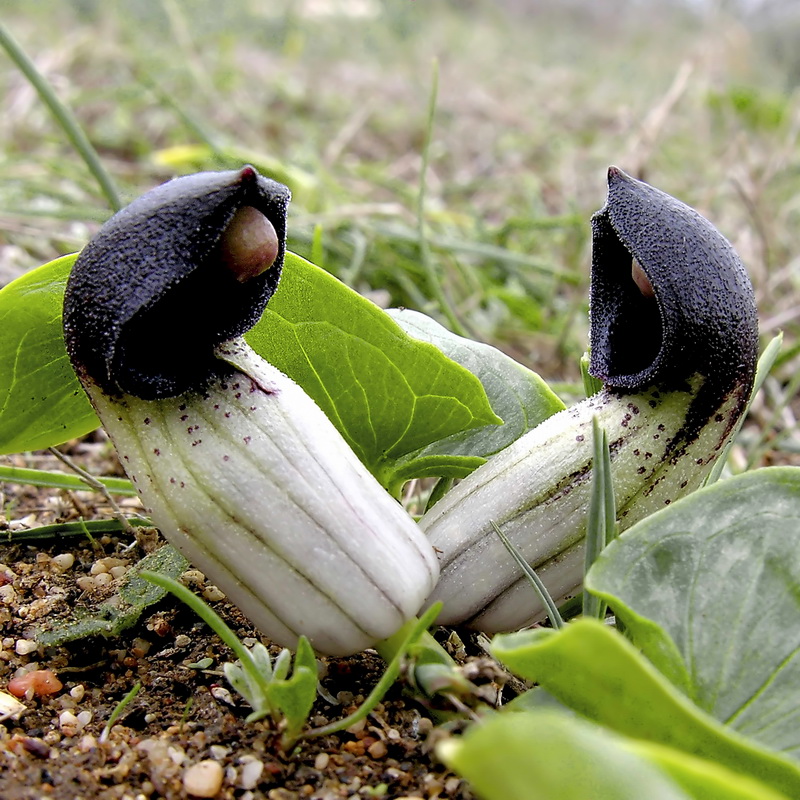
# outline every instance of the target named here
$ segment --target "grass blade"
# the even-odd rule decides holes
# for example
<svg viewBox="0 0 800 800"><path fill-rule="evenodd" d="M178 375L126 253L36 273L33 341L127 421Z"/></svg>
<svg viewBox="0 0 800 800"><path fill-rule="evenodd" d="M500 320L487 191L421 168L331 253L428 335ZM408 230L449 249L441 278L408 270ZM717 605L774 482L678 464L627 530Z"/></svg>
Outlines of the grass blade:
<svg viewBox="0 0 800 800"><path fill-rule="evenodd" d="M520 567L547 609L551 624L556 629L564 628L565 624L552 597L544 584L533 569L525 560L516 548L492 519L491 523L495 531L508 551Z"/></svg>
<svg viewBox="0 0 800 800"><path fill-rule="evenodd" d="M14 63L35 89L75 149L80 155L98 184L109 205L113 211L118 211L122 206L118 193L112 179L103 166L96 151L69 108L59 99L51 85L41 73L6 27L0 22L0 44Z"/></svg>

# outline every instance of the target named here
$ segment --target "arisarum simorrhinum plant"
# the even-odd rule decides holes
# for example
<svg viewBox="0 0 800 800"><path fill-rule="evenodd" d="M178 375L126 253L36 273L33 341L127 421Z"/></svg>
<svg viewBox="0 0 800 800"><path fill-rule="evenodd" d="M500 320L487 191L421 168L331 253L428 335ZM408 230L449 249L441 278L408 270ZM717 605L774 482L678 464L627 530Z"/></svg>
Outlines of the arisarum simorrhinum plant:
<svg viewBox="0 0 800 800"><path fill-rule="evenodd" d="M364 467L330 421L299 386L252 351L241 337L258 319L277 286L284 258L288 190L247 167L237 171L199 174L175 179L144 195L110 219L78 257L68 283L64 307L65 338L72 364L153 520L168 539L225 592L262 631L280 645L294 646L303 633L319 652L335 655L354 653L395 633L417 611L436 583L438 566L434 551L412 519Z"/></svg>
<svg viewBox="0 0 800 800"><path fill-rule="evenodd" d="M607 204L594 217L590 317L591 347L589 372L604 383L601 392L545 421L472 473L425 514L419 523L440 556L441 576L429 602L443 601L442 624L468 624L488 632L517 629L545 615L494 529L497 524L558 600L570 598L580 586L584 565L583 551L592 465L592 421L595 417L608 434L619 525L622 530L700 486L738 428L753 385L757 351L757 320L753 291L746 271L730 243L702 216L674 198L612 167L609 171Z"/></svg>

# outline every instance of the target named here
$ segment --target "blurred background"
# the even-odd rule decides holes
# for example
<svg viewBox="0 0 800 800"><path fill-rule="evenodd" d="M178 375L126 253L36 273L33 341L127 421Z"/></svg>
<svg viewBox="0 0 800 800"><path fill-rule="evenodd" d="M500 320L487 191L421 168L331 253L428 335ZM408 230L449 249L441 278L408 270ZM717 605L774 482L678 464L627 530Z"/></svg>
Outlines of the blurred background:
<svg viewBox="0 0 800 800"><path fill-rule="evenodd" d="M591 214L604 203L606 168L612 163L695 206L731 239L751 272L758 294L763 344L783 329L784 352L743 436L739 465L792 461L799 450L794 414L800 330L798 222L800 218L800 4L787 0L621 0L259 0L129 0L126 4L87 0L0 0L0 20L78 118L125 201L175 174L252 164L294 190L289 245L383 305L403 305L427 312L458 332L491 342L569 391L579 383L577 361L586 346ZM0 50L0 283L58 255L79 249L110 211L109 203L52 115L14 63Z"/></svg>

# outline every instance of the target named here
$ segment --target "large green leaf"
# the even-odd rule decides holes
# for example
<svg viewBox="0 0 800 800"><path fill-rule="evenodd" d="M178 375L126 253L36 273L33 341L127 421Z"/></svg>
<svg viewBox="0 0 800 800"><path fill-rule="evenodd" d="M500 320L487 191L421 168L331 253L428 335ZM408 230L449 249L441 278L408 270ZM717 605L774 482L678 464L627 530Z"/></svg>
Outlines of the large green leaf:
<svg viewBox="0 0 800 800"><path fill-rule="evenodd" d="M800 468L785 467L757 470L707 487L635 525L603 553L591 571L586 585L594 592L606 598L652 661L664 672L675 674L681 664L687 677L683 687L701 708L734 728L796 758L800 758Z"/></svg>
<svg viewBox="0 0 800 800"><path fill-rule="evenodd" d="M639 756L626 751L601 729L557 712L543 711L498 715L474 726L460 739L448 739L437 745L437 755L451 768L466 778L484 800L576 800L586 798L597 800L687 800L694 796L686 793L663 772Z"/></svg>
<svg viewBox="0 0 800 800"><path fill-rule="evenodd" d="M546 629L496 636L492 643L492 653L517 674L542 686L560 702L588 718L630 737L662 744L720 764L733 771L743 773L791 797L800 797L800 768L783 754L771 750L719 722L699 708L677 689L623 636L596 620L583 618L558 631Z"/></svg>
<svg viewBox="0 0 800 800"><path fill-rule="evenodd" d="M462 477L484 461L480 456L440 454L429 456L424 450L435 442L465 430L503 422L493 412L479 378L444 355L436 346L410 338L386 313L323 270L294 255L288 253L280 286L258 324L245 336L252 347L267 360L298 382L335 424L361 459L385 486L396 488L405 479L430 475Z"/></svg>
<svg viewBox="0 0 800 800"><path fill-rule="evenodd" d="M89 432L98 426L98 421L70 365L64 344L61 320L61 310L66 280L76 255L60 258L26 274L0 290L0 416L0 453L10 453L49 447Z"/></svg>
<svg viewBox="0 0 800 800"><path fill-rule="evenodd" d="M490 456L500 451L550 416L565 408L564 404L541 377L492 346L456 335L425 314L408 309L391 309L387 312L411 337L434 344L449 358L465 367L480 379L494 411L503 421L503 425L489 425L456 433L430 445L422 451L426 455L445 454Z"/></svg>
<svg viewBox="0 0 800 800"><path fill-rule="evenodd" d="M324 410L363 461L386 486L395 489L410 477L433 476L463 477L484 461L480 454L426 452L430 445L465 430L503 422L493 411L480 380L432 345L412 339L384 312L321 269L292 254L287 254L283 278L263 317L247 335L252 348L299 383ZM98 423L68 362L61 330L61 308L65 284L75 256L68 256L32 271L0 291L0 320L4 326L0 348L0 453L9 453L52 446L92 430Z"/></svg>

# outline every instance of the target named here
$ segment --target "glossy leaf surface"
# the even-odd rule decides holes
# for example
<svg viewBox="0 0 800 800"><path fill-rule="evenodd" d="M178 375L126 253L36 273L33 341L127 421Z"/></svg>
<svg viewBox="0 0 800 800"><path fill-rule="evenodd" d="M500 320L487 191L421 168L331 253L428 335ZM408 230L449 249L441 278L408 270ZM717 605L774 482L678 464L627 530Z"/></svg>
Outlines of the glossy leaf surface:
<svg viewBox="0 0 800 800"><path fill-rule="evenodd" d="M63 297L67 276L76 256L66 256L27 273L0 290L0 443L0 453L12 453L49 447L87 433L97 427L99 423L72 369L65 348L61 322Z"/></svg>
<svg viewBox="0 0 800 800"><path fill-rule="evenodd" d="M456 433L432 444L423 450L424 455L442 454L489 456L501 450L550 416L565 408L563 403L540 376L490 345L456 335L425 314L408 309L389 309L387 313L413 338L433 344L449 358L465 367L480 379L494 411L503 421L503 425L489 425Z"/></svg>
<svg viewBox="0 0 800 800"><path fill-rule="evenodd" d="M787 757L743 736L702 711L668 681L620 634L596 620L582 619L557 632L545 629L495 636L491 651L501 662L526 679L537 682L562 703L588 718L625 735L665 745L721 764L730 769L747 775L790 797L800 796L800 768Z"/></svg>
<svg viewBox="0 0 800 800"><path fill-rule="evenodd" d="M608 600L650 659L666 674L674 678L702 709L735 729L793 757L800 758L800 589L800 468L782 467L754 471L711 485L637 524L603 553L590 573L588 587Z"/></svg>
<svg viewBox="0 0 800 800"><path fill-rule="evenodd" d="M393 486L405 479L427 475L463 477L483 461L478 455L427 454L426 447L459 432L502 422L492 410L480 380L430 344L412 339L382 310L321 269L292 254L287 254L282 280L263 317L245 338L260 355L298 382L331 419L360 458L385 486Z"/></svg>

